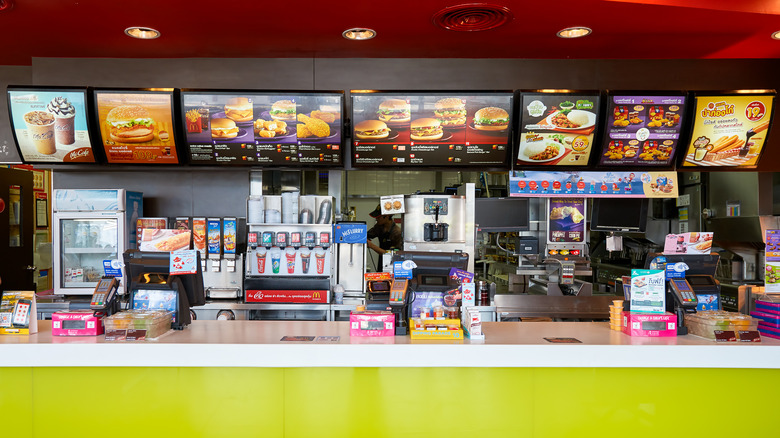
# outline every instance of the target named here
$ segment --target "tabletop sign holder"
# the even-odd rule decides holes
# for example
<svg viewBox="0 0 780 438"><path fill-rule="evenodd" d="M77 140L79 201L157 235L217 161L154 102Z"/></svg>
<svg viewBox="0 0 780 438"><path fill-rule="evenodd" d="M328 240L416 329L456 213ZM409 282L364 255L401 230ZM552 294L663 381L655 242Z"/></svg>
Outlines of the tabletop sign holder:
<svg viewBox="0 0 780 438"><path fill-rule="evenodd" d="M7 291L2 294L0 301L0 335L17 334L27 335L37 333L38 329L37 322L37 309L35 291Z"/></svg>

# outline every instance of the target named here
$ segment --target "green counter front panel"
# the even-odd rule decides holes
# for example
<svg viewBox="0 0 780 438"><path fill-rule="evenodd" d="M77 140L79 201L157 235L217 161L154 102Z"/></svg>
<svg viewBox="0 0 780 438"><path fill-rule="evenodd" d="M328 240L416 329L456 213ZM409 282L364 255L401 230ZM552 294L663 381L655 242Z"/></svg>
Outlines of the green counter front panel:
<svg viewBox="0 0 780 438"><path fill-rule="evenodd" d="M629 436L633 438L667 436L773 436L780 427L773 412L780 386L780 370L745 369L548 368L127 368L0 368L0 420L4 436L49 438L53 436L114 437L184 436L189 437L323 437L417 437L424 438Z"/></svg>

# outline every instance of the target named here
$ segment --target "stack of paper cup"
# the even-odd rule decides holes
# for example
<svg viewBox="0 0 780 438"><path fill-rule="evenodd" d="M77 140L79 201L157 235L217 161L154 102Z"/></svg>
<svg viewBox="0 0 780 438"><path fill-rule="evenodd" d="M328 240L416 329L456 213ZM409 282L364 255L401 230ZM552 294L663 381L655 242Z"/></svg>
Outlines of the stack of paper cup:
<svg viewBox="0 0 780 438"><path fill-rule="evenodd" d="M297 224L299 219L298 217L299 211L299 199L300 191L290 191L281 193L282 209L282 222L286 224Z"/></svg>
<svg viewBox="0 0 780 438"><path fill-rule="evenodd" d="M251 224L258 224L264 222L264 205L262 196L249 196L247 203L247 222Z"/></svg>
<svg viewBox="0 0 780 438"><path fill-rule="evenodd" d="M622 331L623 325L623 300L613 300L613 305L610 306L610 329L618 331Z"/></svg>

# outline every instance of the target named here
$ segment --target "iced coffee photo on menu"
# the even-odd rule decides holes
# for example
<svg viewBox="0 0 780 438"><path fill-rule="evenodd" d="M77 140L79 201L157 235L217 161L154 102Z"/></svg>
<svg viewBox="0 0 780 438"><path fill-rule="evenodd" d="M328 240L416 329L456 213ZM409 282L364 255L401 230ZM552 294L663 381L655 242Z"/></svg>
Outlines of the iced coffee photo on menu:
<svg viewBox="0 0 780 438"><path fill-rule="evenodd" d="M94 163L95 159L88 132L88 119L86 115L86 89L72 88L28 88L9 86L7 93L13 134L21 156L25 163Z"/></svg>

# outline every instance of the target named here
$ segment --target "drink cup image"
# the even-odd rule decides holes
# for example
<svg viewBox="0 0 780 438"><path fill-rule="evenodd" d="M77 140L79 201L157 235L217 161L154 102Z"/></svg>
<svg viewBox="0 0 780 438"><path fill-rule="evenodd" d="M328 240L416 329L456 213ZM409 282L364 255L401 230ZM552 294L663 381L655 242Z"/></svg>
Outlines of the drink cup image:
<svg viewBox="0 0 780 438"><path fill-rule="evenodd" d="M307 274L309 271L311 252L312 251L306 250L302 250L301 252L301 256L302 270L304 274Z"/></svg>
<svg viewBox="0 0 780 438"><path fill-rule="evenodd" d="M286 257L286 261L287 269L288 274L293 274L295 270L295 264L297 253L294 249L290 248L288 248L285 253Z"/></svg>
<svg viewBox="0 0 780 438"><path fill-rule="evenodd" d="M74 120L76 111L73 105L69 102L67 98L61 97L56 97L51 100L47 106L47 111L53 115L55 119L55 123L54 127L56 143L64 145L70 145L75 143L75 137Z"/></svg>
<svg viewBox="0 0 780 438"><path fill-rule="evenodd" d="M33 144L38 152L45 155L51 155L56 152L56 148L54 131L55 117L50 113L42 111L32 111L25 114L24 118L27 128L28 137L31 139Z"/></svg>
<svg viewBox="0 0 780 438"><path fill-rule="evenodd" d="M265 271L266 256L266 252L267 251L263 250L256 251L257 266L257 270L258 274L263 274Z"/></svg>
<svg viewBox="0 0 780 438"><path fill-rule="evenodd" d="M271 252L272 268L272 272L277 275L280 271L280 267L281 251L277 250L272 250Z"/></svg>
<svg viewBox="0 0 780 438"><path fill-rule="evenodd" d="M326 254L324 250L319 249L315 251L316 265L316 270L318 274L322 274L324 273L325 261L325 256Z"/></svg>

